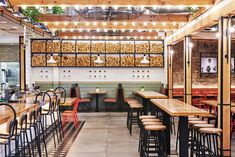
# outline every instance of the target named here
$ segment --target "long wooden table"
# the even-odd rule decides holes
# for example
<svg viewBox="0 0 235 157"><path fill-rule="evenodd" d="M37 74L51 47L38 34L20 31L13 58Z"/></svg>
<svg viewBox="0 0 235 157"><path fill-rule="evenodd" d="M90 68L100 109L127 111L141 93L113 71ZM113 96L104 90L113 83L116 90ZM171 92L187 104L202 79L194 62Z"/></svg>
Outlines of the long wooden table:
<svg viewBox="0 0 235 157"><path fill-rule="evenodd" d="M12 103L10 104L15 110L18 117L21 113L30 111L30 110L34 108L39 104L31 103ZM5 106L0 106L0 124L6 123L8 120L9 119L13 116L13 112L12 111L9 107Z"/></svg>
<svg viewBox="0 0 235 157"><path fill-rule="evenodd" d="M142 97L142 103L144 107L144 114L147 115L149 111L153 111L153 109L151 109L150 103L150 99L167 99L167 96L162 94L158 92L152 91L135 91L135 94L140 95L138 96Z"/></svg>
<svg viewBox="0 0 235 157"><path fill-rule="evenodd" d="M176 99L150 99L151 103L155 105L157 109L161 111L163 114L163 122L165 126L166 124L166 132L165 130L166 137L167 149L167 153L170 154L170 150L171 146L170 145L171 141L170 136L170 117L179 117L179 156L182 157L188 157L188 151L189 147L188 142L189 137L188 130L188 116L206 116L210 114L209 112L202 109L197 108L191 105L185 103Z"/></svg>

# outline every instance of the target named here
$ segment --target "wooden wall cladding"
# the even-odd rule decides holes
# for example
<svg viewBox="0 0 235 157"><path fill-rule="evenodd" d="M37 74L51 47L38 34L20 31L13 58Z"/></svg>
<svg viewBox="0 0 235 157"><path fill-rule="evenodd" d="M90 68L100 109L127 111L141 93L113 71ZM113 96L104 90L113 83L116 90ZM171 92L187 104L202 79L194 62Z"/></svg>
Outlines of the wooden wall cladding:
<svg viewBox="0 0 235 157"><path fill-rule="evenodd" d="M52 66L61 67L164 67L164 44L162 40L147 41L147 40L136 41L132 40L125 41L115 40L107 40L109 41L101 40L89 40L55 39L31 39L31 54L32 52L31 65L33 67L48 67ZM50 58L50 54L53 54L54 59L56 60L56 64L48 65L47 62ZM99 54L104 62L103 64L95 64L94 61L97 57ZM143 58L145 54L151 63L148 64L143 64L140 62Z"/></svg>

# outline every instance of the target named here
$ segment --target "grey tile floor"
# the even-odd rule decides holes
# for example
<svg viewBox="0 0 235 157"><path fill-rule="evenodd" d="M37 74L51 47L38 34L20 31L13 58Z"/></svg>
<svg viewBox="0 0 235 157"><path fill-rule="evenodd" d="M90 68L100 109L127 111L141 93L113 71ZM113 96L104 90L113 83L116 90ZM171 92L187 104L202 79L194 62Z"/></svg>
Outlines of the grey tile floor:
<svg viewBox="0 0 235 157"><path fill-rule="evenodd" d="M79 113L79 119L86 122L71 147L66 157L125 157L139 157L138 150L138 128L134 127L132 136L130 136L127 128L126 127L126 113L99 113ZM173 135L172 140L172 149L176 148L175 147L175 138ZM235 149L235 139L233 139L233 144L232 149ZM235 157L235 154L231 155Z"/></svg>

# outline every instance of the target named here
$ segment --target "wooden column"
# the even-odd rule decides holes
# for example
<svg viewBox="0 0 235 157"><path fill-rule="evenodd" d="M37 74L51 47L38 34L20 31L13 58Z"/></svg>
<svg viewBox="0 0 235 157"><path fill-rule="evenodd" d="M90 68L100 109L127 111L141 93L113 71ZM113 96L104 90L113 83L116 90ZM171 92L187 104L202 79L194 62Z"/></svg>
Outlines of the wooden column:
<svg viewBox="0 0 235 157"><path fill-rule="evenodd" d="M25 63L25 53L24 40L23 36L20 36L19 39L19 53L20 53L19 55L20 59L19 57L20 65L20 90L25 90L26 86L26 78Z"/></svg>
<svg viewBox="0 0 235 157"><path fill-rule="evenodd" d="M230 96L231 82L230 73L231 46L231 35L230 31L231 25L231 18L229 17L222 17L219 21L219 34L220 34L218 46L218 127L222 129L224 131L221 135L221 141L220 146L224 152L224 156L231 156L231 147L230 128L230 121L231 115L230 117L231 109L231 100Z"/></svg>
<svg viewBox="0 0 235 157"><path fill-rule="evenodd" d="M192 40L191 36L186 36L184 39L184 101L189 104L192 104L192 85L191 68L191 61L192 45Z"/></svg>
<svg viewBox="0 0 235 157"><path fill-rule="evenodd" d="M167 58L167 62L168 66L167 64L168 68L167 70L168 74L167 76L168 86L168 98L171 99L173 98L173 70L172 66L173 60L173 52L172 47L173 46L169 45L167 47L167 56L168 54Z"/></svg>

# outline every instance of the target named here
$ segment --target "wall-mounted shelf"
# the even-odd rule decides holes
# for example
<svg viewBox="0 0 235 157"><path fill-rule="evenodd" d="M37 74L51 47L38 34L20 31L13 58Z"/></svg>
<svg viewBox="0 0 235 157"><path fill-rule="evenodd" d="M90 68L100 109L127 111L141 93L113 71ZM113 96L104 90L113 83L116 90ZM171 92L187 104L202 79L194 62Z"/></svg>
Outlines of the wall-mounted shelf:
<svg viewBox="0 0 235 157"><path fill-rule="evenodd" d="M131 40L127 41L111 40L86 40L50 39L31 39L31 67L49 67L53 66L58 67L164 67L164 44L162 40L154 40L153 41L141 40L135 41ZM53 65L48 65L46 60L49 60L51 53L57 62L57 63ZM104 63L102 64L97 64L93 62L99 54ZM144 55L146 55L150 62L149 64L141 64L140 62L143 58Z"/></svg>

